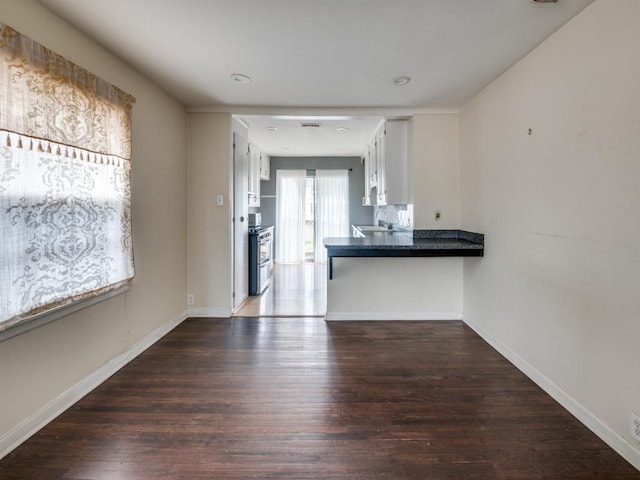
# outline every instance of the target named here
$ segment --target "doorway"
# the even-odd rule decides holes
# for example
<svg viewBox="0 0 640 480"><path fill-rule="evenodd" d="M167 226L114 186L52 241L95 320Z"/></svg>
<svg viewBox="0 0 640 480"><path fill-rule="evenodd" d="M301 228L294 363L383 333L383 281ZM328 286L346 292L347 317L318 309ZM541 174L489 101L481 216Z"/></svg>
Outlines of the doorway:
<svg viewBox="0 0 640 480"><path fill-rule="evenodd" d="M323 238L334 236L338 237L349 236L350 229L349 216L349 169L318 169L280 169L276 170L275 262L270 286L259 296L251 297L239 312L238 316L324 316L326 309L327 263L326 250L323 243Z"/></svg>
<svg viewBox="0 0 640 480"><path fill-rule="evenodd" d="M364 187L364 164L362 158L363 146L381 120L373 117L346 117L324 118L313 127L304 128L301 122L304 118L279 118L247 115L240 118L246 123L249 142L267 154L267 173L260 183L260 207L251 207L248 211L261 213L263 226L277 226L274 233L275 261L271 286L260 296L251 296L234 315L241 316L253 316L324 315L326 310L326 257L322 259L322 253L326 253L322 238L350 236L352 224L371 224L373 216L372 208L361 203ZM299 237L289 236L289 244L285 250L290 255L294 253L294 258L282 258L277 251L277 243L285 229L278 228L276 220L276 203L280 197L276 191L276 178L278 170L302 170L301 179L302 201L288 201L289 207L300 210L301 224ZM335 217L331 206L320 201L324 196L320 178L325 170L342 170L346 172L349 198L338 202L347 208L343 230L331 232L321 219L323 214Z"/></svg>

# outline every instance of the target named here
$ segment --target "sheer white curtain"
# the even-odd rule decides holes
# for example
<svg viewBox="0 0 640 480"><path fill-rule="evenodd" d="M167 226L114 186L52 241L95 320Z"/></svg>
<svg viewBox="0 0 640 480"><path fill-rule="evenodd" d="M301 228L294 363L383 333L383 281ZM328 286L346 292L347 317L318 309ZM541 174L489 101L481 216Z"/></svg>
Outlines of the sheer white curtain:
<svg viewBox="0 0 640 480"><path fill-rule="evenodd" d="M327 237L345 237L350 236L348 170L317 170L316 172L316 230L315 253L315 261L323 263L327 261L326 249L322 240Z"/></svg>
<svg viewBox="0 0 640 480"><path fill-rule="evenodd" d="M275 261L282 263L301 263L304 259L304 207L306 170L284 170L278 169L276 175L276 227L275 231L276 245Z"/></svg>

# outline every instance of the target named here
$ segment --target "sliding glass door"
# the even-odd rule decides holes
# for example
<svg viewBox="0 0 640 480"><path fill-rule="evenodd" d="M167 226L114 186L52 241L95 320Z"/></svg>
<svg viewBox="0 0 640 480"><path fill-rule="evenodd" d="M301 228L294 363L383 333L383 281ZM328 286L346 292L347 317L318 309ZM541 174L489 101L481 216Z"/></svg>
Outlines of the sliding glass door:
<svg viewBox="0 0 640 480"><path fill-rule="evenodd" d="M304 259L304 209L306 170L286 170L278 169L276 175L276 227L275 231L276 241L276 252L275 261L281 263L301 263Z"/></svg>
<svg viewBox="0 0 640 480"><path fill-rule="evenodd" d="M322 240L327 237L350 237L348 170L316 170L316 223L315 262L326 263L327 259L326 249Z"/></svg>
<svg viewBox="0 0 640 480"><path fill-rule="evenodd" d="M277 170L276 199L276 261L280 263L301 263L305 261L313 261L323 263L327 261L326 250L323 244L323 237L342 237L350 235L348 191L348 170L325 170L317 169L314 175L307 176L307 170Z"/></svg>

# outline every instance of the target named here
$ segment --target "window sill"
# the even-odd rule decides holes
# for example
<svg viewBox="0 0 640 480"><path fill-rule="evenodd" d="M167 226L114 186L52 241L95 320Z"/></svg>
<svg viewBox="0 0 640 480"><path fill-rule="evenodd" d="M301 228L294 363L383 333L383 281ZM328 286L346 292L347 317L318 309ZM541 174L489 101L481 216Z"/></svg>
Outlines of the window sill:
<svg viewBox="0 0 640 480"><path fill-rule="evenodd" d="M0 333L0 342L16 336L43 325L66 316L93 305L126 292L130 289L130 285L126 284L117 288L96 296L73 303L65 305L25 318L17 324L10 327Z"/></svg>

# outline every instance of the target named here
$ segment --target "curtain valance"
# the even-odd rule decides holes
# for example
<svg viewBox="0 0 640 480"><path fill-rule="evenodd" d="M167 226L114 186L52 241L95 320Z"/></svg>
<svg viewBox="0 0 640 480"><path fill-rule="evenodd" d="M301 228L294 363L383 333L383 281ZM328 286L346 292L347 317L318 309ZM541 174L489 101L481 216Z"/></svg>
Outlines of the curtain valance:
<svg viewBox="0 0 640 480"><path fill-rule="evenodd" d="M0 129L41 139L45 139L99 153L115 155L125 159L131 159L131 109L136 99L90 72L55 53L4 24L0 23L0 76Z"/></svg>
<svg viewBox="0 0 640 480"><path fill-rule="evenodd" d="M84 161L89 163L115 165L130 171L130 162L118 156L93 152L83 149L47 140L43 140L10 132L0 129L0 142L7 147L14 147L18 149L29 150L56 155L62 157Z"/></svg>

